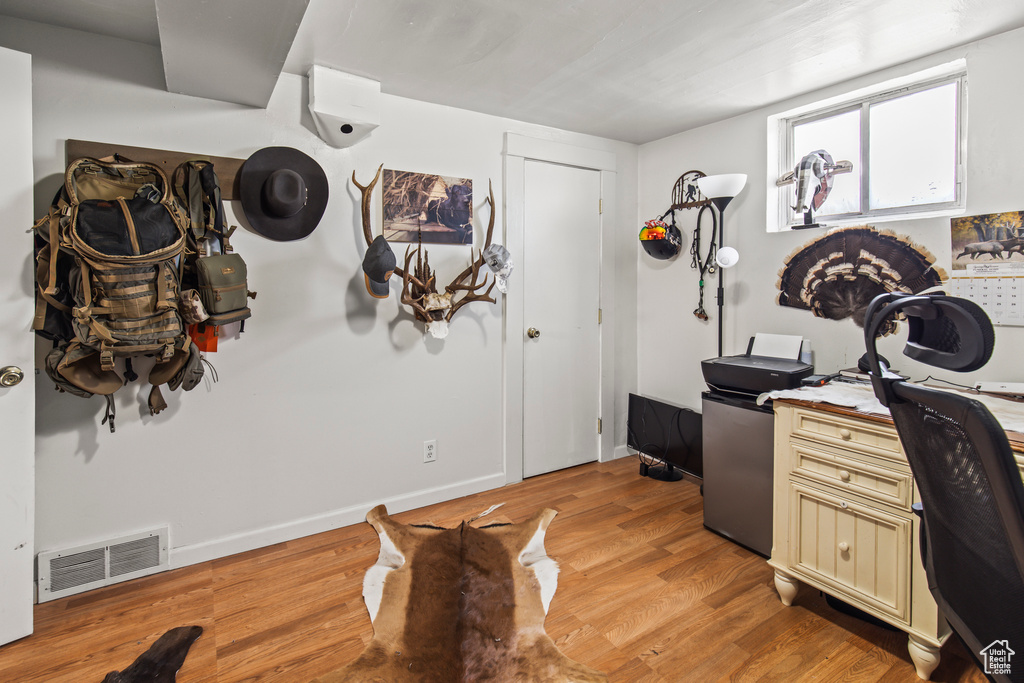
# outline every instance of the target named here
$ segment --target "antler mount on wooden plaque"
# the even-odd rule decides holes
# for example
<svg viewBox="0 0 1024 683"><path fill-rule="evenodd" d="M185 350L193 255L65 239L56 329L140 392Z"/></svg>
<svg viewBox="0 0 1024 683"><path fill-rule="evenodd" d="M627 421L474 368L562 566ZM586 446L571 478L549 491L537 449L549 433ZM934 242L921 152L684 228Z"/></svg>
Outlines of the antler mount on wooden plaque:
<svg viewBox="0 0 1024 683"><path fill-rule="evenodd" d="M428 254L421 244L415 247L407 246L403 266L394 268L394 274L402 278L401 303L411 307L416 319L425 323L425 330L437 338L447 337L448 324L455 312L468 303L475 301L497 302L490 295L496 281L485 273L480 281L481 268L485 265L483 253L491 244L495 220L495 207L493 189L489 181L489 201L491 210L484 246L475 259L440 292L437 288L436 273L430 269ZM361 185L356 179L353 170L352 181L361 191L361 210L363 233L368 248L374 239L371 227L371 199L374 188L379 179L384 164L380 164L373 180L367 185ZM417 260L413 267L413 256Z"/></svg>

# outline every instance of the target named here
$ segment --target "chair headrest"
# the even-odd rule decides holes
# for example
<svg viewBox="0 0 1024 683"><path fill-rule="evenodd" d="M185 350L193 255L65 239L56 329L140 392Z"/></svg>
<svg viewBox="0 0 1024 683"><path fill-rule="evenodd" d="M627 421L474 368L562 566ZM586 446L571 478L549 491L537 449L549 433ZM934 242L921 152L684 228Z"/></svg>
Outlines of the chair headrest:
<svg viewBox="0 0 1024 683"><path fill-rule="evenodd" d="M927 365L958 372L971 372L984 366L990 358L994 347L994 329L990 320L981 307L969 300L939 293L926 295L886 294L875 298L867 308L864 325L868 360L872 367L872 374L880 374L875 346L878 331L886 319L899 312L906 316L909 329L907 341L903 351L904 355Z"/></svg>

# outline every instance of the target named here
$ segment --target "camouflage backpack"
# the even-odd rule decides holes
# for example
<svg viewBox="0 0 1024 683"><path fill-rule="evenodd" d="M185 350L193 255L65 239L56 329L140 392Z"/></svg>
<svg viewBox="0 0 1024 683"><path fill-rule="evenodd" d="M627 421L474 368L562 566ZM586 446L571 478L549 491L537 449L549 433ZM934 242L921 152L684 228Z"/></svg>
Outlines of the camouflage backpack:
<svg viewBox="0 0 1024 683"><path fill-rule="evenodd" d="M37 309L32 329L55 344L45 362L46 372L59 389L81 396L104 395L108 401L104 420L114 432L113 393L127 381L137 379L130 360L144 355L157 359L150 375L150 409L154 415L167 406L157 385L167 383L173 391L180 385L189 391L201 380L203 369L199 353L188 337L179 310L180 281L186 243L187 218L174 202L166 175L157 165L120 160L83 158L72 162L47 214L34 224L37 271ZM123 378L117 371L117 359L123 359Z"/></svg>

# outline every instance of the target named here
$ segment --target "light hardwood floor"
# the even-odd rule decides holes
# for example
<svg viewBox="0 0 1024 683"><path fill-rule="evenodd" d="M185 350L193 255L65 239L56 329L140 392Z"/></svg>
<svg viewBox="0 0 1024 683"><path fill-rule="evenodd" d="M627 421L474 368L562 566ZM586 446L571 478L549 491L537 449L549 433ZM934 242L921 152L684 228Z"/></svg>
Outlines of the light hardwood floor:
<svg viewBox="0 0 1024 683"><path fill-rule="evenodd" d="M703 528L700 488L689 481L666 483L639 477L636 457L603 464L590 464L535 478L505 488L395 515L402 522L453 525L498 503L505 504L489 517L495 521L520 521L541 506L559 511L546 536L547 553L561 564L559 584L545 629L569 657L608 672L614 682L653 681L918 681L906 650L906 636L833 611L818 592L804 587L792 608L781 605L765 560ZM360 653L373 632L361 596L362 575L377 560L377 535L364 523L36 606L34 635L0 648L0 682L99 683L108 672L125 668L168 628L196 623L205 629L178 675L178 683L258 681L303 682L348 663ZM985 681L959 644L950 639L933 681Z"/></svg>

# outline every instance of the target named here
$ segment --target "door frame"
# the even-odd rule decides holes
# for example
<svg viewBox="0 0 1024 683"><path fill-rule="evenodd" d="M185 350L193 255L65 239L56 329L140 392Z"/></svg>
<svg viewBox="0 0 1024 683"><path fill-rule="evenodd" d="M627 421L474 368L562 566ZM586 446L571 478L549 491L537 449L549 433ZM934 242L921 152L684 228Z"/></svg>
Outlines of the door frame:
<svg viewBox="0 0 1024 683"><path fill-rule="evenodd" d="M602 323L599 327L599 406L603 424L602 433L598 435L599 461L604 462L613 459L614 444L612 422L614 411L614 397L609 389L614 386L614 258L609 226L614 226L616 186L616 155L612 152L506 132L503 152L505 245L514 259L523 257L525 245L525 161L530 160L568 165L600 172L600 194L602 205L600 217L600 287L599 304L602 310ZM525 342L523 269L509 277L507 296L502 297L504 308L503 350L504 402L504 459L506 484L523 480L524 428L524 404L523 381Z"/></svg>

